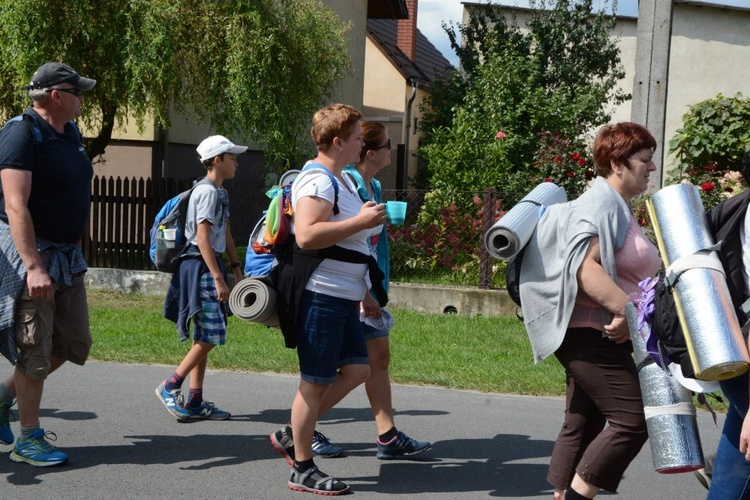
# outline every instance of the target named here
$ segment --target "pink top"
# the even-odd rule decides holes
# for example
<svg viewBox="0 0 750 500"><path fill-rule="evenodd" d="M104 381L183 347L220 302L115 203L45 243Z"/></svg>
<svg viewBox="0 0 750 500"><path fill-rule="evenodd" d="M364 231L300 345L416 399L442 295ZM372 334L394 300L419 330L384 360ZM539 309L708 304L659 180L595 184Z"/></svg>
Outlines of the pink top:
<svg viewBox="0 0 750 500"><path fill-rule="evenodd" d="M614 253L618 286L627 294L640 292L638 283L647 277L653 276L658 272L661 262L657 248L645 235L634 217L629 227L622 247ZM583 292L579 290L568 328L590 327L599 330L603 328L601 317L601 306Z"/></svg>

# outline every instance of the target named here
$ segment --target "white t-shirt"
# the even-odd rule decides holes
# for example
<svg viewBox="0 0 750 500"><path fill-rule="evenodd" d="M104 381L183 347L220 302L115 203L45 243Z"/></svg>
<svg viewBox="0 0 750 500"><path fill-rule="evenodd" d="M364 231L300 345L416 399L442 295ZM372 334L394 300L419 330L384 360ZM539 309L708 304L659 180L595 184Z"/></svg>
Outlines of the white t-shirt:
<svg viewBox="0 0 750 500"><path fill-rule="evenodd" d="M190 197L185 227L186 240L191 244L197 245L197 225L205 220L211 224L209 239L214 252L221 254L226 250L226 223L229 217L229 200L227 191L222 187L217 188L213 183L206 183L195 187Z"/></svg>
<svg viewBox="0 0 750 500"><path fill-rule="evenodd" d="M359 301L363 299L368 289L365 278L368 269L366 264L349 263L325 258L312 274L306 286L307 290L336 297ZM311 169L301 172L296 178L292 186L292 207L296 214L298 199L305 197L315 197L324 199L333 204L335 199L335 191L329 176L320 169ZM338 200L339 214L330 216L329 222L341 221L357 216L363 204L355 187L345 175L343 180L339 179L339 189ZM368 255L370 255L369 240L372 235L381 232L382 226L361 231L337 243L338 246Z"/></svg>

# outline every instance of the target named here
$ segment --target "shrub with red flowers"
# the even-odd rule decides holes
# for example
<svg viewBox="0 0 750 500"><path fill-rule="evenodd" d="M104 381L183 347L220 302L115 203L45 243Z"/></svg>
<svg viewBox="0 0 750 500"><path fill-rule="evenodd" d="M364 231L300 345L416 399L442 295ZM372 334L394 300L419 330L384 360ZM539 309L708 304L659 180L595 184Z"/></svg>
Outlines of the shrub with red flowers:
<svg viewBox="0 0 750 500"><path fill-rule="evenodd" d="M704 209L708 210L725 200L739 193L744 189L742 175L740 172L729 170L721 172L716 164L710 164L700 167L690 167L683 170L686 175L681 182L688 182L694 184L699 190L704 207Z"/></svg>
<svg viewBox="0 0 750 500"><path fill-rule="evenodd" d="M719 93L716 98L703 101L691 106L688 111L682 118L683 123L669 143L669 152L675 156L675 168L668 173L672 182L690 182L698 187L704 204L704 208L708 209L741 191L744 187L740 174L734 170L741 168L742 159L750 149L750 129L747 125L750 121L750 100L739 94L728 98Z"/></svg>
<svg viewBox="0 0 750 500"><path fill-rule="evenodd" d="M445 198L445 194L433 191L427 194L421 211L415 222L402 226L389 226L389 241L391 248L391 272L395 281L401 276L432 278L441 277L447 284L464 285L475 285L478 280L480 250L483 236L482 232L483 202L480 196L463 193L458 193L459 197L472 199L473 214L462 214L457 204ZM503 214L500 210L501 200L494 207L494 221Z"/></svg>
<svg viewBox="0 0 750 500"><path fill-rule="evenodd" d="M583 193L589 183L595 176L595 172L592 159L588 156L588 150L582 142L543 131L540 135L540 147L535 158L534 168L531 172L531 179L534 184L541 182L552 182L566 189L568 199L572 199Z"/></svg>

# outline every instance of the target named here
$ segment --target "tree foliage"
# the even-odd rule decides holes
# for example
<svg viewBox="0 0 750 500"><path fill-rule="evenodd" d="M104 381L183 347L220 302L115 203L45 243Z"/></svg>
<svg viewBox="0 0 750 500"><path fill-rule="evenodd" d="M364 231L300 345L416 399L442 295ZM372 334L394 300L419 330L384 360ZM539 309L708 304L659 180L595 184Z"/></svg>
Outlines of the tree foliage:
<svg viewBox="0 0 750 500"><path fill-rule="evenodd" d="M433 109L422 122L431 133L430 143L423 150L429 162L431 187L445 191L461 189L479 191L492 185L503 191L527 191L535 169L544 170L537 163L540 149L545 149L545 157L564 157L575 151L583 152L586 133L609 121L611 106L630 98L616 87L624 75L616 40L609 36L615 21L602 13L592 14L592 1L551 0L533 3L530 18L522 30L514 17L507 21L499 11L488 9L457 29L466 42L459 46L459 36L453 29L446 29L463 66L427 105ZM572 151L549 151L550 144L566 144ZM495 137L500 130L505 136L500 140Z"/></svg>
<svg viewBox="0 0 750 500"><path fill-rule="evenodd" d="M85 96L83 123L97 135L85 144L92 158L103 153L115 125L134 119L140 130L151 119L157 127L169 127L172 108L198 122L210 124L217 133L247 137L256 142L279 168L307 153L309 142L306 127L313 112L328 99L349 67L344 35L348 27L342 26L337 16L317 0L46 0L18 0L0 3L0 68L5 76L0 82L0 110L6 119L28 105L28 96L20 90L37 67L47 61L62 61L98 81L97 86Z"/></svg>

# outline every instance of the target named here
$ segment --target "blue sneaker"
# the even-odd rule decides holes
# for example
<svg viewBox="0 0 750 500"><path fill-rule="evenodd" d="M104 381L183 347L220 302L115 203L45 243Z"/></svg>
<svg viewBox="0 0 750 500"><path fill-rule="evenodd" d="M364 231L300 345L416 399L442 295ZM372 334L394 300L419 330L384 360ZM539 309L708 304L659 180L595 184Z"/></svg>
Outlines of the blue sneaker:
<svg viewBox="0 0 750 500"><path fill-rule="evenodd" d="M393 439L387 443L381 443L379 439L377 441L377 450L376 458L384 460L416 455L430 450L432 446L431 443L418 441L408 437L403 432L399 431Z"/></svg>
<svg viewBox="0 0 750 500"><path fill-rule="evenodd" d="M316 456L326 458L334 458L342 456L344 452L343 448L334 445L321 433L317 431L314 431L312 445L313 456Z"/></svg>
<svg viewBox="0 0 750 500"><path fill-rule="evenodd" d="M176 389L172 391L168 391L165 389L164 382L156 388L155 392L157 396L164 405L168 412L174 416L178 421L182 421L186 420L190 417L190 413L184 408L183 397L180 390Z"/></svg>
<svg viewBox="0 0 750 500"><path fill-rule="evenodd" d="M46 437L56 441L56 435L50 432L46 433L43 429L39 429L27 438L23 440L19 438L13 451L10 455L10 459L15 462L24 462L34 466L41 467L53 466L63 464L68 461L68 455L59 451L53 446L47 442Z"/></svg>
<svg viewBox="0 0 750 500"><path fill-rule="evenodd" d="M7 445L12 445L15 439L12 430L10 429L9 418L12 413L11 408L15 402L15 400L0 403L0 442Z"/></svg>
<svg viewBox="0 0 750 500"><path fill-rule="evenodd" d="M203 400L200 406L196 408L186 405L185 409L189 415L190 420L191 419L224 420L230 418L231 414L230 412L218 409L213 402Z"/></svg>

